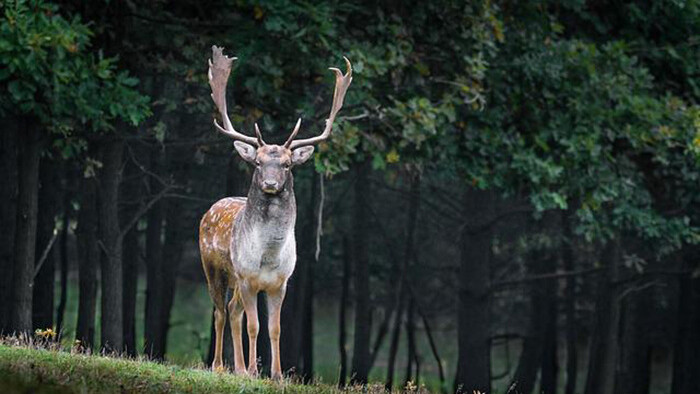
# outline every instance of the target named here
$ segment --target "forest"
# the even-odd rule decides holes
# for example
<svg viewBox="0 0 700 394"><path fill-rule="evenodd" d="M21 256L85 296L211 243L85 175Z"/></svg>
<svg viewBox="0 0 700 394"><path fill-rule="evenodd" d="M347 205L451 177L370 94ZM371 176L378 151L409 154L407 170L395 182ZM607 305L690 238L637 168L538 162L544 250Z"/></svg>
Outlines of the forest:
<svg viewBox="0 0 700 394"><path fill-rule="evenodd" d="M320 135L333 100L334 78L329 66L345 70L344 56L352 62L354 76L329 138L319 144L309 162L294 168L297 260L281 312L281 361L284 374L305 383L322 381L335 386L377 384L396 390L419 387L435 392L610 394L700 393L700 1L499 0L439 1L235 0L2 0L0 26L0 287L0 334L51 335L59 345L89 354L110 353L208 369L214 356L214 316L198 246L200 219L212 205L223 197L248 195L254 168L239 157L231 139L218 132L213 120L221 118L213 101L206 73L214 44L236 59L228 84L228 115L238 131L253 138L256 124L268 143L282 144L301 117L300 139ZM261 327L257 347L262 376L271 373L265 293L258 294ZM224 364L232 370L231 336L224 335Z"/></svg>

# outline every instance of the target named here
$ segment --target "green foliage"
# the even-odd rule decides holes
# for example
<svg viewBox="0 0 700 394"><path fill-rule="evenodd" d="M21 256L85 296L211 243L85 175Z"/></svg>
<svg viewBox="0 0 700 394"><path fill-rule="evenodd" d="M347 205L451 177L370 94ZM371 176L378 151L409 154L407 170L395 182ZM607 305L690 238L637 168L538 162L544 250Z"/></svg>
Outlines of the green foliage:
<svg viewBox="0 0 700 394"><path fill-rule="evenodd" d="M616 232L627 231L661 242L662 251L678 248L684 242L700 242L699 228L691 222L688 210L691 204L697 204L698 152L696 147L698 132L696 122L698 107L668 92L660 93L650 72L621 40L598 45L578 39L565 39L553 30L539 37L517 36L505 44L495 62L503 66L491 68L489 77L491 93L486 109L472 120L460 152L462 172L477 185L528 196L537 210L575 208L580 220L579 231L589 239L612 237Z"/></svg>
<svg viewBox="0 0 700 394"><path fill-rule="evenodd" d="M56 142L57 148L66 156L71 156L84 147L84 142L75 132L87 128L93 131L105 131L113 129L115 120L120 119L135 126L149 115L148 98L140 94L135 88L139 81L116 67L116 59L104 57L101 52L93 53L89 46L92 34L88 27L77 18L67 19L60 15L56 6L41 0L17 0L4 2L2 7L3 17L0 21L0 85L10 93L0 98L0 111L5 114L36 118L45 129L61 136Z"/></svg>

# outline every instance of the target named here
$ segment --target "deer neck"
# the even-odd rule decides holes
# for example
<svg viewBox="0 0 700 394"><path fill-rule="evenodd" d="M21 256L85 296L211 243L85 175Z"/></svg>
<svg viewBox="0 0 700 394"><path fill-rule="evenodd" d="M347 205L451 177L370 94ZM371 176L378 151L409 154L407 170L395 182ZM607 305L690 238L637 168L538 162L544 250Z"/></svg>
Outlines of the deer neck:
<svg viewBox="0 0 700 394"><path fill-rule="evenodd" d="M290 178L286 183L283 189L278 193L273 195L265 193L258 187L251 185L249 191L246 205L242 217L242 226L244 231L256 234L260 237L263 244L273 248L283 244L290 235L293 237L293 230L296 219L296 205L293 184L293 179L290 174Z"/></svg>

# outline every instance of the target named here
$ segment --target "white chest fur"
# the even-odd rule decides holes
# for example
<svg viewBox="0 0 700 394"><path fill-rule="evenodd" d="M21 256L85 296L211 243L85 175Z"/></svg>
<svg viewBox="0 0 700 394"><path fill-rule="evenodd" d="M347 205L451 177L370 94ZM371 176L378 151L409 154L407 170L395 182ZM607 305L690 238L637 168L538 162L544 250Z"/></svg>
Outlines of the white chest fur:
<svg viewBox="0 0 700 394"><path fill-rule="evenodd" d="M296 261L296 245L294 231L294 221L289 219L284 221L273 220L263 221L250 221L235 227L231 242L231 259L234 266L234 271L239 279L247 282L260 290L264 290L269 287L278 287L290 277L294 269Z"/></svg>

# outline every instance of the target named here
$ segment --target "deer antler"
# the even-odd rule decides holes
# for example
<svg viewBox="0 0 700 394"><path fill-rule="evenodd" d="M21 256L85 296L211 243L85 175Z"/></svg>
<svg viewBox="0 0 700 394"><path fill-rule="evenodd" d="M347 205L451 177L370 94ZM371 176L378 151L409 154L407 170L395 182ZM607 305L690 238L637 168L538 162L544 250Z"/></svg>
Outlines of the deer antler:
<svg viewBox="0 0 700 394"><path fill-rule="evenodd" d="M284 145L286 148L293 149L304 146L311 145L321 142L327 139L330 135L335 118L337 114L342 107L346 92L352 81L352 65L348 59L344 57L347 69L345 76L338 68L328 68L335 73L336 78L336 82L331 110L329 116L326 120L326 125L322 134L318 136L299 140L294 140L299 130L301 118L297 123L296 127Z"/></svg>
<svg viewBox="0 0 700 394"><path fill-rule="evenodd" d="M257 139L253 137L247 136L235 130L231 123L227 113L226 94L226 86L230 74L233 61L238 58L230 58L223 54L223 47L212 46L212 59L209 59L208 79L212 91L211 96L221 116L224 125L223 129L214 118L214 124L220 132L234 139L253 145L261 146L265 144L259 134Z"/></svg>

